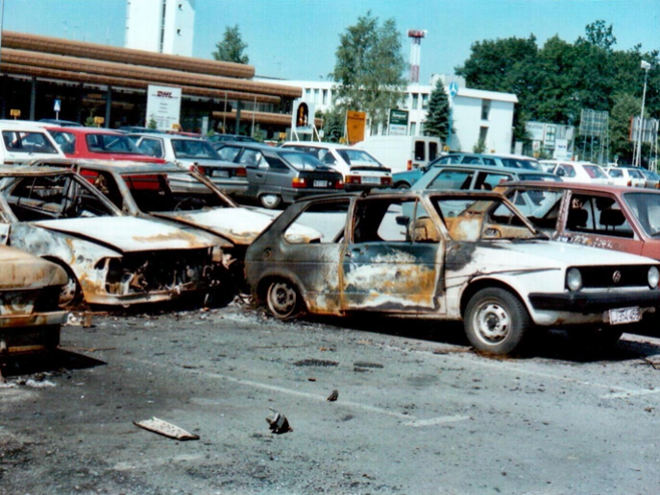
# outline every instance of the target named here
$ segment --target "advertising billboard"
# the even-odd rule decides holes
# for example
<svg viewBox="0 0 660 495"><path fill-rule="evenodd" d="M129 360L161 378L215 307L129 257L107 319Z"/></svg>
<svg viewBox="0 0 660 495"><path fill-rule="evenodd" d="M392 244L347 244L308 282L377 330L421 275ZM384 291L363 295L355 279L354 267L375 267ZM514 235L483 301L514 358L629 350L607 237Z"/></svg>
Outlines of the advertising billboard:
<svg viewBox="0 0 660 495"><path fill-rule="evenodd" d="M145 119L145 123L148 127L150 122L155 121L157 129L162 130L171 130L175 127L174 124L179 124L180 118L181 96L181 88L163 86L149 85L147 93L147 110Z"/></svg>

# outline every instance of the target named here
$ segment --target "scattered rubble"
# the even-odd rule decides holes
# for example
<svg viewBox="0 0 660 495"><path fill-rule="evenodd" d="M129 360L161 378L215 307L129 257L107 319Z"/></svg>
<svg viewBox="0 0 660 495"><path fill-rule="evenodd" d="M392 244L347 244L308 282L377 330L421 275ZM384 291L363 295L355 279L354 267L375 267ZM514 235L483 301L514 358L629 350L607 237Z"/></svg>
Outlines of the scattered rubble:
<svg viewBox="0 0 660 495"><path fill-rule="evenodd" d="M149 431L171 438L179 440L197 440L200 438L198 435L192 434L185 430L177 426L152 416L152 419L139 422L134 422L135 425Z"/></svg>
<svg viewBox="0 0 660 495"><path fill-rule="evenodd" d="M326 400L332 402L337 400L338 398L338 390L336 389L334 389L330 395L331 396L328 396Z"/></svg>
<svg viewBox="0 0 660 495"><path fill-rule="evenodd" d="M280 434L290 432L294 430L290 426L286 416L276 411L271 408L274 414L272 418L267 416L266 421L268 422L270 429L273 433Z"/></svg>

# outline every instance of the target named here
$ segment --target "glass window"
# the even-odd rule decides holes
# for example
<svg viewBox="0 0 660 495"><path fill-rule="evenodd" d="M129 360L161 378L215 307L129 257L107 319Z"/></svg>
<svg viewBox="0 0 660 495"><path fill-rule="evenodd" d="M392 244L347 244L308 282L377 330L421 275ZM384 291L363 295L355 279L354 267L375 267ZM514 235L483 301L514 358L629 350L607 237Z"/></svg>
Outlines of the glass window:
<svg viewBox="0 0 660 495"><path fill-rule="evenodd" d="M422 94L422 109L427 109L428 107L429 98L429 94Z"/></svg>
<svg viewBox="0 0 660 495"><path fill-rule="evenodd" d="M347 218L350 201L346 199L330 201L312 204L301 213L286 229L284 233L284 237L289 243L296 244L308 243L310 240L295 233L303 228L312 228L321 233L320 244L341 243L344 238L344 229L347 222ZM323 221L318 221L322 215Z"/></svg>
<svg viewBox="0 0 660 495"><path fill-rule="evenodd" d="M572 195L565 229L573 231L608 236L634 238L634 233L619 204L615 198L603 196L581 195Z"/></svg>
<svg viewBox="0 0 660 495"><path fill-rule="evenodd" d="M440 189L463 190L470 189L474 172L465 170L455 170L447 169L445 170L441 170L429 184L427 188L436 190Z"/></svg>
<svg viewBox="0 0 660 495"><path fill-rule="evenodd" d="M412 96L412 109L418 109L419 101L419 94L417 93L413 93Z"/></svg>
<svg viewBox="0 0 660 495"><path fill-rule="evenodd" d="M162 140L158 139L144 138L140 142L138 148L141 153L151 156L160 158L164 157Z"/></svg>
<svg viewBox="0 0 660 495"><path fill-rule="evenodd" d="M258 166L262 158L262 153L258 150L249 149L245 149L239 158L238 163L247 166Z"/></svg>
<svg viewBox="0 0 660 495"><path fill-rule="evenodd" d="M135 146L133 142L124 135L106 134L98 134L94 133L86 136L87 147L90 152L101 153L122 153L126 154L135 153L140 153L140 150Z"/></svg>
<svg viewBox="0 0 660 495"><path fill-rule="evenodd" d="M187 159L187 158L194 159L196 158L218 160L218 155L213 148L210 143L204 140L194 140L172 139L171 144L176 158Z"/></svg>
<svg viewBox="0 0 660 495"><path fill-rule="evenodd" d="M483 101L482 99L481 119L484 120L489 120L489 115L491 107L491 101L486 99L484 99Z"/></svg>
<svg viewBox="0 0 660 495"><path fill-rule="evenodd" d="M607 178L607 176L600 167L599 167L595 165L584 165L584 170L586 171L590 178Z"/></svg>
<svg viewBox="0 0 660 495"><path fill-rule="evenodd" d="M623 171L619 169L610 169L607 171L610 176L611 177L615 178L619 178L623 177Z"/></svg>
<svg viewBox="0 0 660 495"><path fill-rule="evenodd" d="M656 237L660 237L660 195L656 194L642 193L634 192L636 193L628 193L624 194L624 200L627 204L635 217L646 233L651 236Z"/></svg>
<svg viewBox="0 0 660 495"><path fill-rule="evenodd" d="M415 141L414 146L414 152L415 160L424 161L426 161L425 142L423 141Z"/></svg>
<svg viewBox="0 0 660 495"><path fill-rule="evenodd" d="M438 154L438 144L435 142L429 142L429 158L428 156L429 161L434 160L435 160Z"/></svg>
<svg viewBox="0 0 660 495"><path fill-rule="evenodd" d="M221 159L226 161L233 162L237 155L240 153L241 149L237 147L229 146L224 146L217 151Z"/></svg>
<svg viewBox="0 0 660 495"><path fill-rule="evenodd" d="M10 131L4 130L2 134L5 146L7 151L15 153L46 153L57 154L58 152L48 139L44 133L36 131Z"/></svg>
<svg viewBox="0 0 660 495"><path fill-rule="evenodd" d="M75 152L75 146L76 138L74 134L67 132L49 131L53 138L60 148L63 153L67 154L71 154Z"/></svg>

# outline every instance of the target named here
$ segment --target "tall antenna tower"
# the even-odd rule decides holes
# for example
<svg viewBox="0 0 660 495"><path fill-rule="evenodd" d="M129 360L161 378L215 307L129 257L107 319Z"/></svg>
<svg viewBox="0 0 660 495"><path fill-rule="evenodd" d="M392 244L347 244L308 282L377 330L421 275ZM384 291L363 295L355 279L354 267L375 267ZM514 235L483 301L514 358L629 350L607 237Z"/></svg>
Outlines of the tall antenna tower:
<svg viewBox="0 0 660 495"><path fill-rule="evenodd" d="M426 30L408 30L408 37L412 39L410 58L410 83L419 83L419 78L420 52L421 46L421 39L424 38L427 32Z"/></svg>

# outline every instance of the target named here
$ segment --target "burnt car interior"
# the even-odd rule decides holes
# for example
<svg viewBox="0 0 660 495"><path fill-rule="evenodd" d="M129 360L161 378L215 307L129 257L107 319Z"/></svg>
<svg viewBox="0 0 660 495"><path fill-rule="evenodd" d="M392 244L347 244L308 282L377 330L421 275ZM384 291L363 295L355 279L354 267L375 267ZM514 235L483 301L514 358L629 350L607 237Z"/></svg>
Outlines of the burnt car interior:
<svg viewBox="0 0 660 495"><path fill-rule="evenodd" d="M210 189L203 191L176 192L171 189L167 174L120 174L139 210L146 213L201 210L207 208L219 208L229 206L224 200ZM111 172L81 168L80 173L84 177L100 191L116 206L121 209L123 208L123 198L116 180ZM200 181L199 186L204 185Z"/></svg>
<svg viewBox="0 0 660 495"><path fill-rule="evenodd" d="M19 221L32 221L87 217L112 216L117 214L109 207L90 189L72 175L50 175L46 176L33 176L17 177L3 185L3 192L12 211Z"/></svg>

